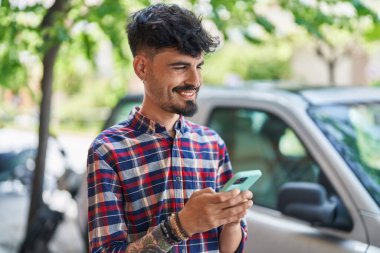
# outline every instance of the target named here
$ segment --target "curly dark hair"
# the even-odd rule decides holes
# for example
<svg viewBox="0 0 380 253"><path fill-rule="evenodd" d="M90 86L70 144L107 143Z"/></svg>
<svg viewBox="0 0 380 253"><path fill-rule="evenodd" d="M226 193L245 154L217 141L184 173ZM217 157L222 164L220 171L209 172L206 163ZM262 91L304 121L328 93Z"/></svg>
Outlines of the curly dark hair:
<svg viewBox="0 0 380 253"><path fill-rule="evenodd" d="M160 3L148 7L138 11L131 15L127 27L128 40L133 56L143 49L150 49L159 50L165 48L175 48L180 52L194 57L204 53L213 52L219 44L219 38L211 36L202 26L202 19L195 16L192 12L177 5L168 5Z"/></svg>

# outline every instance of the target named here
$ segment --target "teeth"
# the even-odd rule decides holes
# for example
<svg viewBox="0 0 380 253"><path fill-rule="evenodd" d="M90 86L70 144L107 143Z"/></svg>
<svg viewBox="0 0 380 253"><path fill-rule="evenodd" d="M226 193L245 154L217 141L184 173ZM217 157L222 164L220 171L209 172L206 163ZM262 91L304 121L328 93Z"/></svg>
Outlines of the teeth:
<svg viewBox="0 0 380 253"><path fill-rule="evenodd" d="M186 91L188 92L184 91L179 93L182 95L188 96L192 96L194 93L195 92L190 92Z"/></svg>

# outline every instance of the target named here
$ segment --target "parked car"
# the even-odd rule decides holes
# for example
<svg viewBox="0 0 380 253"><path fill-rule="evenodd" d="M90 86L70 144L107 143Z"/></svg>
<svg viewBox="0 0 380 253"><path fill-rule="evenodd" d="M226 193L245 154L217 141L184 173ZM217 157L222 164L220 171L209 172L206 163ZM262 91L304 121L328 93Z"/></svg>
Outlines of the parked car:
<svg viewBox="0 0 380 253"><path fill-rule="evenodd" d="M254 194L254 205L249 211L246 217L249 232L245 252L266 253L280 252L284 253L309 252L380 252L380 88L368 87L357 87L305 89L257 88L252 87L236 88L210 88L204 87L199 94L198 102L200 110L191 120L197 123L211 127L219 133L227 145L234 171L261 169L263 176L251 189ZM107 127L126 119L132 107L141 103L142 95L124 97L115 107L105 125Z"/></svg>
<svg viewBox="0 0 380 253"><path fill-rule="evenodd" d="M43 202L37 211L36 216L30 226L30 230L26 231L26 220L29 210L30 194L32 190L33 178L35 167L35 157L37 153L38 141L38 137L34 131L25 131L14 129L0 129L0 201L1 205L0 214L1 219L0 226L0 252L15 252L16 248L20 252L49 252L50 242L55 237L58 227L64 220L64 215L79 189L83 176L75 172L63 146L58 138L52 135L49 137L46 156L46 165L43 183Z"/></svg>
<svg viewBox="0 0 380 253"><path fill-rule="evenodd" d="M38 136L32 132L13 129L0 129L0 185L4 184L9 185L17 185L17 182L22 183L21 187L16 188L22 191L31 192L32 179L35 165L35 157L37 153L38 140ZM56 137L50 135L48 142L46 165L46 171L44 181L44 190L50 191L57 187L56 182L57 178L64 173L66 164L64 150L61 144ZM13 190L6 187L2 187L6 190Z"/></svg>

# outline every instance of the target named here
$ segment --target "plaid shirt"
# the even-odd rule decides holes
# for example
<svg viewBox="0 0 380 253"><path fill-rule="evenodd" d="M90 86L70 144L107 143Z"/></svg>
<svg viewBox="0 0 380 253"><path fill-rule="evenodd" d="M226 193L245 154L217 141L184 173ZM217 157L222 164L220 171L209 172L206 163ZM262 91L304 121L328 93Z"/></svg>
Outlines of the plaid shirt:
<svg viewBox="0 0 380 253"><path fill-rule="evenodd" d="M219 136L211 129L194 124L186 120L181 116L175 125L176 136L172 138L164 127L145 117L135 108L130 115L129 119L102 132L94 141L89 149L88 160L88 195L89 207L88 214L91 252L125 252L128 244L142 237L148 232L159 228L159 223L173 213L181 210L194 191L205 188L210 187L217 191L232 177L231 167L225 145ZM219 252L219 243L218 238L221 228L216 228L209 231L193 235L190 239L172 247L169 252L192 252L196 253L207 252ZM237 251L242 252L245 235ZM246 226L242 221L242 231L246 236Z"/></svg>

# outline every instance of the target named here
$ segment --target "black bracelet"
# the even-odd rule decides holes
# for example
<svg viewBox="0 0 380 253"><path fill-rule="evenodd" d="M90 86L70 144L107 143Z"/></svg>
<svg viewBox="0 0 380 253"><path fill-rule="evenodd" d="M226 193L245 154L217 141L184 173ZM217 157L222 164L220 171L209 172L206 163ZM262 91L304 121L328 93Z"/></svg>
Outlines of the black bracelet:
<svg viewBox="0 0 380 253"><path fill-rule="evenodd" d="M169 221L169 218L165 220L164 223L165 226L171 239L177 243L181 242L182 241L181 238L180 238L174 233Z"/></svg>
<svg viewBox="0 0 380 253"><path fill-rule="evenodd" d="M164 222L163 220L160 224L160 227L163 234L166 239L166 240L170 245L174 246L176 243L171 237L164 223Z"/></svg>

